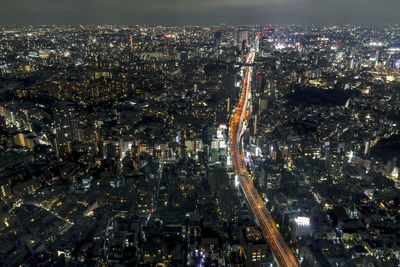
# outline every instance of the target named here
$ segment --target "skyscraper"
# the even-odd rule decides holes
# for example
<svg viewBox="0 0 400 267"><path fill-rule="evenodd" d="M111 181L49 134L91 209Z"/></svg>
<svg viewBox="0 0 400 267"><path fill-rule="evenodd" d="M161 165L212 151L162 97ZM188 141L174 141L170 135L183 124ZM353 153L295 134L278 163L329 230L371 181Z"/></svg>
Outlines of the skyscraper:
<svg viewBox="0 0 400 267"><path fill-rule="evenodd" d="M248 41L248 32L245 30L237 30L236 33L236 46L239 47L241 46L244 40Z"/></svg>
<svg viewBox="0 0 400 267"><path fill-rule="evenodd" d="M223 33L222 31L218 31L218 30L214 32L214 37L216 46L218 46L221 42L223 37Z"/></svg>
<svg viewBox="0 0 400 267"><path fill-rule="evenodd" d="M57 133L59 140L62 144L66 144L67 141L77 140L77 129L76 110L74 105L70 103L63 103L55 106L52 110L55 123L55 129Z"/></svg>

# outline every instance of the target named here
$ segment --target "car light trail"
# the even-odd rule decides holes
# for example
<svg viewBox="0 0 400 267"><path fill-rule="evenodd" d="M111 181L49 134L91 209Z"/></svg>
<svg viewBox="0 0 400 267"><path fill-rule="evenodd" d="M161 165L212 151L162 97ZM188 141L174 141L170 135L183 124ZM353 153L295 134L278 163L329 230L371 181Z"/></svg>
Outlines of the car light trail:
<svg viewBox="0 0 400 267"><path fill-rule="evenodd" d="M253 68L251 65L254 60L254 52L250 52L247 56L246 61L246 67L245 76L243 82L243 87L242 94L234 114L231 119L230 123L231 127L230 135L231 155L232 160L239 182L239 184L242 189L254 215L258 221L263 234L270 246L274 254L277 261L280 266L299 266L297 261L290 249L283 239L272 217L266 209L262 199L255 188L253 183L252 178L248 172L244 159L244 154L241 140L246 128L246 124L249 114L250 85Z"/></svg>

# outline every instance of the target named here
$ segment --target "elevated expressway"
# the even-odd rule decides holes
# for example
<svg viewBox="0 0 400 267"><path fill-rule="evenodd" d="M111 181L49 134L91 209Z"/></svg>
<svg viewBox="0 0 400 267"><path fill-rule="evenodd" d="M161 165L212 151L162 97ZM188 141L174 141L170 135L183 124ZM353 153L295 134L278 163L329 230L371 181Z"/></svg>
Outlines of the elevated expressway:
<svg viewBox="0 0 400 267"><path fill-rule="evenodd" d="M254 52L251 52L247 55L245 67L246 68L245 75L243 79L243 84L242 93L235 111L230 123L230 140L231 156L236 173L238 177L239 183L243 191L248 203L251 208L254 215L258 221L263 234L270 246L274 254L276 260L280 266L299 266L298 263L291 250L285 242L276 226L276 224L272 217L266 209L262 199L253 184L252 178L248 171L245 163L242 142L242 137L246 129L247 120L249 116L250 100L250 85L253 69L252 65L254 61Z"/></svg>

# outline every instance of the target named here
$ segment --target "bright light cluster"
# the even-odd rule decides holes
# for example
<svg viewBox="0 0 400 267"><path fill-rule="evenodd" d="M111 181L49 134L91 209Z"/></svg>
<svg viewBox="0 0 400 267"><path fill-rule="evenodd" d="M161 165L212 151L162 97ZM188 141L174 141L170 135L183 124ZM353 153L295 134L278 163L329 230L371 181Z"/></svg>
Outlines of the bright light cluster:
<svg viewBox="0 0 400 267"><path fill-rule="evenodd" d="M307 217L298 216L295 220L296 224L300 226L309 226L310 224L310 219L311 218Z"/></svg>

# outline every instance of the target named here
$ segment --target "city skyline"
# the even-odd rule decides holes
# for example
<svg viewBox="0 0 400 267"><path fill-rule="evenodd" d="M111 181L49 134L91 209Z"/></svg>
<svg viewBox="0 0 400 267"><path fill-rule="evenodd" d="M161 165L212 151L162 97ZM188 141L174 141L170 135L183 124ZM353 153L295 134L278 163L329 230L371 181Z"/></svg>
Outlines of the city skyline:
<svg viewBox="0 0 400 267"><path fill-rule="evenodd" d="M0 26L0 266L120 266L149 267L153 266L200 267L224 266L259 267L399 266L400 260L400 25L340 26L293 25L135 26L103 25ZM282 7L307 5L314 1L274 1L273 5ZM234 0L230 5L247 12L249 5ZM226 1L215 4L207 0L201 6L210 10ZM251 0L250 5L258 5L259 1ZM44 0L36 8L41 11Z"/></svg>

